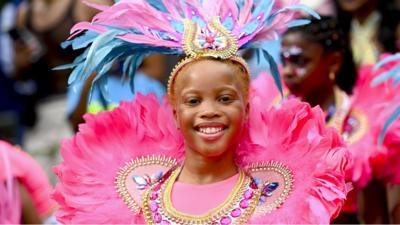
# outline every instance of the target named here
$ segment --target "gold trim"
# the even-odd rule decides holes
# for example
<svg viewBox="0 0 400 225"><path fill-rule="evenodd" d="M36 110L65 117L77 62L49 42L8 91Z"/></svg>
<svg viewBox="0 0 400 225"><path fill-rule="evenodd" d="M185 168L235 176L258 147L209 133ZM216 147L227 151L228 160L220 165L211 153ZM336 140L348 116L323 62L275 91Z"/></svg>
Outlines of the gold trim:
<svg viewBox="0 0 400 225"><path fill-rule="evenodd" d="M280 207L288 197L290 193L293 188L294 179L292 171L286 166L283 164L278 162L272 161L267 162L254 164L249 167L249 172L252 173L270 171L276 172L280 174L283 178L284 180L284 186L283 191L278 198L274 201L268 204L264 204L257 207L256 211L258 212L256 213L269 213L276 209Z"/></svg>
<svg viewBox="0 0 400 225"><path fill-rule="evenodd" d="M357 128L354 132L350 133L349 133L347 137L345 137L346 142L350 145L358 141L367 133L369 124L367 115L362 111L358 109L352 109L350 112L350 116L348 117L352 117L356 119L358 123L359 123Z"/></svg>
<svg viewBox="0 0 400 225"><path fill-rule="evenodd" d="M174 170L168 178L162 184L158 183L153 185L150 189L145 191L142 199L144 204L143 209L145 220L147 224L156 224L153 219L153 214L150 209L150 194L156 185L162 185L158 192L159 200L159 213L165 218L173 224L212 224L217 221L220 221L224 216L229 216L233 209L237 208L244 195L244 192L250 189L253 191L253 197L249 201L249 205L246 209L242 209L242 214L237 218L232 218L232 224L242 224L246 223L254 211L260 199L261 193L258 189L251 189L250 185L253 179L247 175L242 171L239 172L239 179L226 201L215 209L211 210L209 213L199 216L182 213L173 208L171 200L171 193L174 182L179 174L180 168Z"/></svg>
<svg viewBox="0 0 400 225"><path fill-rule="evenodd" d="M206 221L210 218L214 218L218 215L224 215L228 213L233 206L242 196L244 192L245 187L249 184L249 179L245 180L245 175L243 171L239 171L239 178L232 191L226 200L216 208L205 214L196 216L180 212L173 207L171 199L172 188L175 181L180 172L174 172L166 182L165 191L164 189L163 195L165 202L165 207L166 213L170 214L175 217L184 219L191 223L202 223Z"/></svg>
<svg viewBox="0 0 400 225"><path fill-rule="evenodd" d="M230 31L225 28L221 23L219 17L214 17L207 25L210 30L220 36L224 38L226 45L223 49L214 49L202 48L201 46L197 46L195 42L196 40L196 35L198 35L198 26L195 22L188 19L184 20L183 48L185 54L192 58L205 57L209 56L219 58L226 59L231 57L235 55L238 50L237 40L236 37L231 34Z"/></svg>
<svg viewBox="0 0 400 225"><path fill-rule="evenodd" d="M178 164L176 160L172 158L164 156L158 156L152 155L150 156L143 156L139 158L133 159L125 164L124 166L119 169L115 178L115 185L116 191L125 203L133 212L138 213L140 212L141 208L128 191L126 184L126 180L128 175L135 169L139 167L151 165L159 165L164 166L168 168L172 168Z"/></svg>

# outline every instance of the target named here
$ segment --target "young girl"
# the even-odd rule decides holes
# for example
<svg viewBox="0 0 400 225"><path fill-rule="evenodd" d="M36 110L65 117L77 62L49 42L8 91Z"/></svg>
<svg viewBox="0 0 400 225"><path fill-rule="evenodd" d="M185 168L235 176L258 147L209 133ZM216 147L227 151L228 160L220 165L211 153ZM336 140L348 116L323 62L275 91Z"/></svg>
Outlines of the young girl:
<svg viewBox="0 0 400 225"><path fill-rule="evenodd" d="M379 179L393 184L397 183L395 164L390 163L391 167L386 167L383 173L383 165L390 162L384 159L390 154L399 155L396 145L398 138L394 129L390 130L391 135L387 139L384 146L380 146L378 140L380 131L383 127L384 122L393 111L399 98L394 89L383 83L374 87L370 84L377 74L383 73L382 70L374 73L371 66L366 66L359 70L359 78L356 82L356 73L351 53L343 35L335 19L326 17L319 20L313 20L310 24L289 29L283 36L282 45L282 66L283 78L287 87L286 95L298 97L314 106L319 105L325 112L325 119L328 125L333 127L341 133L347 142L354 157L354 163L349 170L348 179L354 183L356 190L349 193L349 199L346 204L341 215L336 222L345 223L358 223L357 193L359 189L364 189L365 196L363 208L365 212L362 219L369 223L381 221L381 223L387 222L386 192L383 184L372 179ZM265 91L265 75L256 80L259 92ZM280 96L276 91L275 96ZM350 98L350 93L355 93Z"/></svg>
<svg viewBox="0 0 400 225"><path fill-rule="evenodd" d="M97 62L105 63L112 56L125 54L129 59L141 57L131 50L175 52L183 51L188 56L177 65L171 74L168 86L168 101L160 106L154 95L144 96L138 95L133 103L125 103L113 111L86 116L86 124L82 125L76 137L63 143L61 153L65 161L55 169L60 181L54 197L60 205L58 220L62 223L114 223L187 224L288 223L329 223L338 213L346 196L348 189L344 180L344 172L349 157L342 141L334 130L325 128L322 113L318 108L313 109L295 100L286 102L280 109L266 110L262 98L253 92L250 82L249 68L244 60L237 55L237 50L246 45L251 46L250 40L267 40L269 35L282 29L290 19L287 9L280 11L273 9L271 14L257 9L273 7L270 1L260 1L258 6L248 2L240 4L233 1L189 1L185 4L180 1L158 1L158 6L142 1L120 1L97 16L92 24L83 23L76 26L98 32L85 56L90 61L76 61L76 70L84 75L92 69L103 69ZM78 42L87 38L86 34L77 38ZM108 59L99 58L108 51ZM125 31L115 36L123 27Z"/></svg>

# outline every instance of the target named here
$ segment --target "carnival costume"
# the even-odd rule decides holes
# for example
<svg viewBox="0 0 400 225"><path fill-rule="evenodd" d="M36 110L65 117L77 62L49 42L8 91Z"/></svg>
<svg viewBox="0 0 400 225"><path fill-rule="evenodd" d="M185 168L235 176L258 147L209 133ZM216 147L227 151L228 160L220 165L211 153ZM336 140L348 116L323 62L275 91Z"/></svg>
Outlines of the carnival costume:
<svg viewBox="0 0 400 225"><path fill-rule="evenodd" d="M389 57L385 56L377 65L375 69L373 65L364 65L358 71L358 79L353 91L353 95L349 96L344 92L335 87L334 91L335 97L335 112L331 115L327 121L327 125L333 127L341 133L348 145L350 151L353 157L353 162L349 166L346 173L347 179L353 183L356 189L363 189L373 178L381 180L388 184L396 185L400 183L400 175L398 171L400 170L400 121L395 119L393 114L391 120L394 124L385 126L385 122L395 110L400 100L400 92L397 91L398 86L396 79L390 80L389 77L394 76L399 67L398 56L394 55ZM253 88L257 94L268 100L267 107L274 107L278 106L282 98L279 92L270 76L265 73L261 73L254 81ZM343 210L347 212L357 212L356 190L351 192ZM286 98L291 98L288 89L283 87ZM386 135L383 140L382 133L384 128ZM384 62L386 66L381 66Z"/></svg>
<svg viewBox="0 0 400 225"><path fill-rule="evenodd" d="M20 185L25 187L31 198L37 212L42 219L47 219L55 209L56 204L50 197L52 191L52 187L45 173L35 161L28 154L17 148L12 146L4 141L0 141L0 224L21 224L21 214L22 206L20 194Z"/></svg>
<svg viewBox="0 0 400 225"><path fill-rule="evenodd" d="M64 162L55 169L60 180L53 198L61 205L56 217L62 223L99 223L202 224L273 223L327 223L338 214L348 191L344 178L349 155L340 136L332 129L324 127L324 117L322 111L295 100L286 102L278 109L266 110L263 98L250 87L249 100L250 109L248 123L237 148L235 162L240 169L238 175L210 186L194 185L191 198L195 199L202 189L209 188L209 196L192 202L184 199L186 204L185 213L178 209L184 194L175 191L180 188L185 189L176 179L184 159L184 139L174 122L172 106L166 101L161 106L154 95L138 95L133 102L124 104L110 112L102 112L94 116L89 114L85 116L86 123L80 126L80 132L73 138L62 142L61 152ZM238 49L255 46L255 41L265 41L273 38L290 24L300 24L306 21L291 21L292 10L304 7L291 5L281 9L272 1L226 1L218 0L162 1L122 0L110 7L94 6L102 10L91 23L80 23L74 27L74 39L67 43L79 48L92 44L70 67L74 68L70 81L87 78L92 71L99 72L95 81L106 94L104 73L114 60L121 57L125 60L125 68L128 75L132 76L143 55L154 52L169 54L186 53L187 57L175 67L170 78L169 87L169 100L173 102L173 83L176 75L184 65L199 58L208 57L232 60L248 70L245 61L236 55ZM209 206L215 203L217 207L208 207L206 213L190 213L194 205ZM273 71L277 72L276 64L272 64ZM263 51L265 56L272 61L268 53ZM226 187L230 187L222 199ZM279 84L279 75L274 74ZM221 198L219 202L212 198Z"/></svg>

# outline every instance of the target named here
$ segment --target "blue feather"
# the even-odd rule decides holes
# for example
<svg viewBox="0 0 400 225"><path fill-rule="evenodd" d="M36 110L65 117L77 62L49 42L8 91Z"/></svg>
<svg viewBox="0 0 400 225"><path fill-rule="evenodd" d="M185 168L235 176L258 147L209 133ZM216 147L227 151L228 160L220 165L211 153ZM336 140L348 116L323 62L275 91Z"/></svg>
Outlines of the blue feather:
<svg viewBox="0 0 400 225"><path fill-rule="evenodd" d="M98 61L99 59L103 59L103 55L107 54L111 50L113 46L109 46L114 42L110 42L119 34L119 31L113 31L113 30L104 33L98 36L93 42L89 49L89 51L85 61L85 65L82 72L82 76L86 77L90 76L91 73L94 72L94 68L97 64L98 66Z"/></svg>
<svg viewBox="0 0 400 225"><path fill-rule="evenodd" d="M283 97L283 90L281 78L278 68L278 67L275 61L271 55L266 50L262 49L263 54L265 58L268 62L270 66L271 75L273 76L274 80L275 83L278 88L279 92L280 92L282 97Z"/></svg>
<svg viewBox="0 0 400 225"><path fill-rule="evenodd" d="M79 64L71 73L68 79L68 85L72 85L73 84L77 82L75 81L81 80L79 76L80 76L83 69L83 64Z"/></svg>
<svg viewBox="0 0 400 225"><path fill-rule="evenodd" d="M293 20L291 21L287 24L288 28L299 26L305 25L310 23L311 21L307 19L295 19L297 20Z"/></svg>
<svg viewBox="0 0 400 225"><path fill-rule="evenodd" d="M232 16L227 16L223 22L222 23L226 29L231 30L233 29L234 25L234 24Z"/></svg>
<svg viewBox="0 0 400 225"><path fill-rule="evenodd" d="M390 116L386 121L382 130L379 136L379 144L382 144L386 133L390 126L394 121L400 117L400 107L399 105L396 109Z"/></svg>
<svg viewBox="0 0 400 225"><path fill-rule="evenodd" d="M301 10L305 12L311 16L317 19L321 19L320 15L315 11L313 10L309 7L303 4L293 4L295 5L290 5L285 7L284 9L295 10Z"/></svg>
<svg viewBox="0 0 400 225"><path fill-rule="evenodd" d="M295 4L293 5L287 6L283 8L272 14L267 18L266 23L270 23L275 19L278 14L279 16L279 14L289 10L301 10L305 12L311 16L317 19L319 19L321 18L318 13L313 10L309 7L305 5L301 4Z"/></svg>
<svg viewBox="0 0 400 225"><path fill-rule="evenodd" d="M371 85L374 86L375 86L391 78L395 78L396 76L400 71L400 65L397 65L396 67L392 69L381 74L372 80Z"/></svg>
<svg viewBox="0 0 400 225"><path fill-rule="evenodd" d="M388 63L392 61L399 60L400 60L400 53L397 53L393 55L387 57L382 60L380 60L376 65L375 63L374 70L380 69L379 68Z"/></svg>
<svg viewBox="0 0 400 225"><path fill-rule="evenodd" d="M184 33L184 27L182 23L180 22L178 22L174 20L170 22L171 25L174 29L175 30L179 32L180 33Z"/></svg>
<svg viewBox="0 0 400 225"><path fill-rule="evenodd" d="M258 27L259 25L259 21L255 20L251 22L246 25L242 30L246 35L252 34Z"/></svg>
<svg viewBox="0 0 400 225"><path fill-rule="evenodd" d="M168 11L166 7L161 0L147 0L148 3L153 7L160 11L165 12L163 13L168 13Z"/></svg>
<svg viewBox="0 0 400 225"><path fill-rule="evenodd" d="M252 13L252 15L254 15L256 17L260 14L262 13L266 15L269 15L271 12L273 6L275 2L275 0L260 0L260 1L254 9Z"/></svg>

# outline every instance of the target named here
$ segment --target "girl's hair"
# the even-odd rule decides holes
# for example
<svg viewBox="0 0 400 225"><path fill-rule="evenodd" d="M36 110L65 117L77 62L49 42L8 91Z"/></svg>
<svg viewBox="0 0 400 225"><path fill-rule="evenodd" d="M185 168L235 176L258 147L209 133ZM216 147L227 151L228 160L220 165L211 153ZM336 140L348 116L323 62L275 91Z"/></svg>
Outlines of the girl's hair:
<svg viewBox="0 0 400 225"><path fill-rule="evenodd" d="M310 24L290 28L283 34L286 35L290 33L299 32L303 34L304 38L311 42L318 43L323 47L325 52L341 52L343 57L342 64L335 78L335 82L338 86L342 90L349 94L351 94L357 79L357 74L356 67L354 62L352 53L348 42L337 20L332 17L323 16L320 20L313 18L306 18L311 20Z"/></svg>
<svg viewBox="0 0 400 225"><path fill-rule="evenodd" d="M400 51L400 47L396 45L396 30L400 23L400 13L399 9L396 9L395 4L393 0L381 0L377 2L377 11L381 14L381 19L378 27L377 36L378 41L385 52L389 52L394 53ZM334 0L337 13L338 21L348 39L350 38L350 31L352 16L349 12L343 11L339 5L338 0Z"/></svg>

